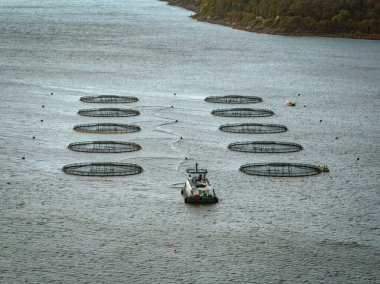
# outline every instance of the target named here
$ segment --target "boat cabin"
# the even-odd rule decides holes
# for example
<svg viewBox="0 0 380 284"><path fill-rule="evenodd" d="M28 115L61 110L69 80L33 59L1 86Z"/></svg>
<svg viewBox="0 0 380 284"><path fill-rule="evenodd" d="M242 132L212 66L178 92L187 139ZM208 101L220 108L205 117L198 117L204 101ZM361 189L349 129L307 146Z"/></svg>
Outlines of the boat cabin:
<svg viewBox="0 0 380 284"><path fill-rule="evenodd" d="M203 169L189 169L186 171L188 175L188 179L191 183L193 185L196 187L205 187L207 184L207 179L206 174L207 176L207 170Z"/></svg>

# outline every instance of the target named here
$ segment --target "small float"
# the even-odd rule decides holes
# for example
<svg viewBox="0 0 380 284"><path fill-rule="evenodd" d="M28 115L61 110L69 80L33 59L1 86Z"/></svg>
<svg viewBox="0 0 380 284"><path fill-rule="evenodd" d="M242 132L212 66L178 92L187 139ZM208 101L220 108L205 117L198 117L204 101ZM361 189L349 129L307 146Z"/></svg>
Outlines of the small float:
<svg viewBox="0 0 380 284"><path fill-rule="evenodd" d="M216 195L214 190L210 184L209 180L207 179L207 175L208 171L205 169L198 169L198 163L196 163L196 167L187 169L186 172L188 176L184 187L181 191L182 196L183 195L185 203L196 204L208 204L217 203L218 199Z"/></svg>
<svg viewBox="0 0 380 284"><path fill-rule="evenodd" d="M286 106L294 106L297 104L294 102L290 101L286 101Z"/></svg>

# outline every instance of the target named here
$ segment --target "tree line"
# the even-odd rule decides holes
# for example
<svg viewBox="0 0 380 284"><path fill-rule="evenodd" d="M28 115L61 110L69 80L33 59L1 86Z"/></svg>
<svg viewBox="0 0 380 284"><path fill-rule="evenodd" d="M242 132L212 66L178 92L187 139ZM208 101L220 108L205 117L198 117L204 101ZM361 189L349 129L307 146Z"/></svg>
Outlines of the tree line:
<svg viewBox="0 0 380 284"><path fill-rule="evenodd" d="M267 29L283 32L309 32L332 33L351 33L380 34L380 0L181 0L190 3L199 7L196 17L211 21L222 21L235 24L245 28L254 30Z"/></svg>

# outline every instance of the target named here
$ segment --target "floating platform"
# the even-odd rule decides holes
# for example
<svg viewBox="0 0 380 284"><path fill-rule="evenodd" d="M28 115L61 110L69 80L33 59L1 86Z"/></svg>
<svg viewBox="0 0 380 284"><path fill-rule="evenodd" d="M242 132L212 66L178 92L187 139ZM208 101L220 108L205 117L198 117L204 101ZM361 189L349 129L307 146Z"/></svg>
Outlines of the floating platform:
<svg viewBox="0 0 380 284"><path fill-rule="evenodd" d="M321 168L315 165L292 163L252 163L248 164L240 166L240 171L250 175L266 176L277 177L294 177L309 176L318 174L322 172Z"/></svg>
<svg viewBox="0 0 380 284"><path fill-rule="evenodd" d="M262 98L254 96L248 96L234 95L231 95L227 96L210 96L205 98L205 101L212 103L216 103L235 104L242 104L259 103L263 101Z"/></svg>
<svg viewBox="0 0 380 284"><path fill-rule="evenodd" d="M85 96L80 98L80 101L88 103L130 103L137 102L139 99L137 97L131 96L125 96L107 95L102 95L98 96Z"/></svg>
<svg viewBox="0 0 380 284"><path fill-rule="evenodd" d="M97 123L92 124L84 124L76 125L74 126L74 130L81 132L92 133L101 133L105 134L122 133L131 133L141 131L141 129L139 126L128 124L106 123Z"/></svg>
<svg viewBox="0 0 380 284"><path fill-rule="evenodd" d="M212 111L211 114L218 116L229 117L264 117L273 116L274 112L270 110L262 109L242 108L233 108L229 109L217 109Z"/></svg>
<svg viewBox="0 0 380 284"><path fill-rule="evenodd" d="M231 124L221 125L219 128L221 131L234 133L255 134L279 133L284 132L288 130L286 126L274 124L268 124L248 123L242 123L238 124Z"/></svg>
<svg viewBox="0 0 380 284"><path fill-rule="evenodd" d="M127 117L136 116L140 115L140 111L131 109L113 108L98 108L96 109L83 109L78 111L78 114L82 116L97 117Z"/></svg>
<svg viewBox="0 0 380 284"><path fill-rule="evenodd" d="M143 172L142 167L136 164L124 163L102 162L96 162L94 163L79 163L66 165L62 169L65 173L73 175L88 176L120 176L133 175L138 174Z"/></svg>
<svg viewBox="0 0 380 284"><path fill-rule="evenodd" d="M233 151L245 152L256 153L284 153L297 152L302 150L304 148L300 145L295 143L287 142L262 141L245 141L243 142L235 142L228 145L228 148Z"/></svg>
<svg viewBox="0 0 380 284"><path fill-rule="evenodd" d="M114 153L131 152L140 150L142 147L138 144L130 142L116 141L87 141L83 142L77 142L69 144L68 147L70 150L79 152L100 153Z"/></svg>

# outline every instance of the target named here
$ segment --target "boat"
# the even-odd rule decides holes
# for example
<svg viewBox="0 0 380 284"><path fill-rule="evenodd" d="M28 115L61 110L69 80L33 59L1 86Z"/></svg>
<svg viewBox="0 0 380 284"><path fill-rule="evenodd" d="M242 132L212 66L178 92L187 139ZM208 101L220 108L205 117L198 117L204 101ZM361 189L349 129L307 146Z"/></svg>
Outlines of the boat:
<svg viewBox="0 0 380 284"><path fill-rule="evenodd" d="M207 177L208 170L204 169L198 169L198 163L196 163L196 168L190 168L186 170L187 175L187 179L185 183L184 187L181 191L182 196L183 195L185 203L194 204L207 204L218 203L218 199Z"/></svg>

